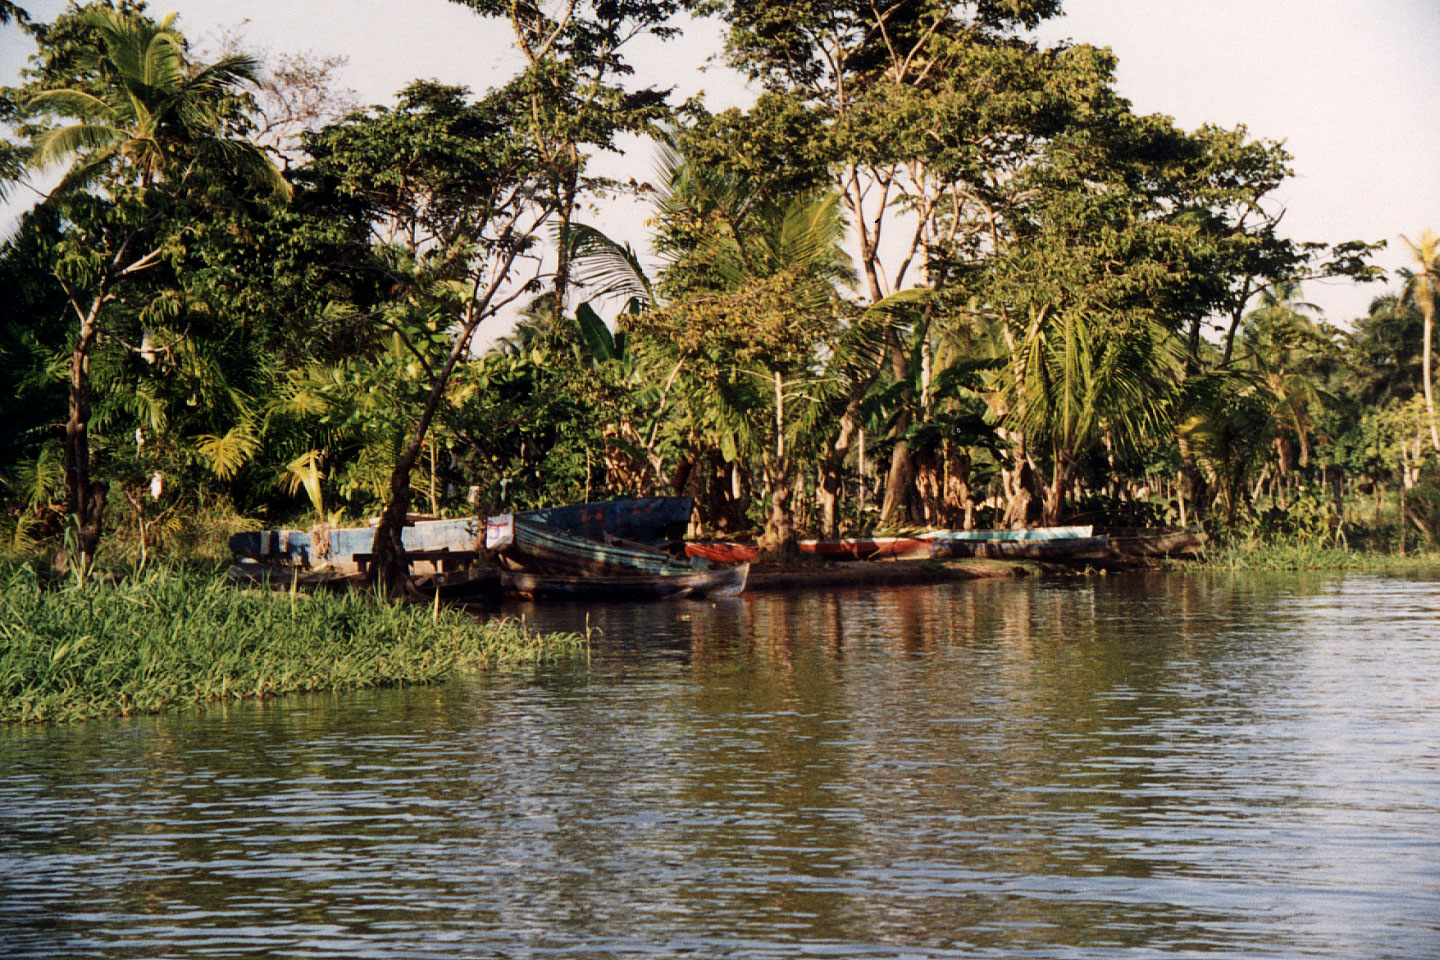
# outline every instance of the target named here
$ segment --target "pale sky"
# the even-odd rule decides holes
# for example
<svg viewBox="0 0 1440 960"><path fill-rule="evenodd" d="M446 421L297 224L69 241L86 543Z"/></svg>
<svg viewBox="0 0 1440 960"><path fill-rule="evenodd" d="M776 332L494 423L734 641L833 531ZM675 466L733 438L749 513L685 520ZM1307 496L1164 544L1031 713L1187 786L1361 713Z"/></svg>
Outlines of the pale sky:
<svg viewBox="0 0 1440 960"><path fill-rule="evenodd" d="M1297 239L1333 242L1352 239L1387 240L1390 246L1376 261L1388 270L1406 264L1408 252L1398 236L1440 226L1440 179L1432 174L1440 149L1440 0L1065 0L1066 16L1043 27L1038 37L1048 44L1064 39L1111 47L1118 56L1118 88L1140 112L1169 114L1185 127L1244 124L1254 136L1285 141L1296 176L1281 189L1284 230ZM481 90L502 82L519 67L507 28L444 0L163 0L151 4L152 13L179 12L179 27L194 41L236 27L254 49L276 53L307 51L350 57L341 79L365 103L387 102L410 78L432 78ZM736 75L713 61L721 48L718 24L689 23L682 38L631 49L637 82L674 87L673 103L704 89L712 109L746 104L753 95ZM1304 293L1336 323L1359 316L1382 287L1311 283ZM596 225L643 249L645 209L607 206ZM647 146L630 140L625 155L604 159L602 172L644 180L653 168ZM14 26L0 27L0 82L10 82L32 45ZM58 0L20 0L34 19L49 20L64 6Z"/></svg>

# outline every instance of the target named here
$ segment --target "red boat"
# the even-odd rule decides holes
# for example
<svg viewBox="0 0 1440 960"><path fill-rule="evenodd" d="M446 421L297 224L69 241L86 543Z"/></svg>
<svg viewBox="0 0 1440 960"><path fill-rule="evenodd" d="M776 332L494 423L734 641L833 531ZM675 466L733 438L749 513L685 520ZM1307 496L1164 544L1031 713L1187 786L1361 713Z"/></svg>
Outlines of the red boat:
<svg viewBox="0 0 1440 960"><path fill-rule="evenodd" d="M755 559L760 553L758 545L733 542L685 542L686 556L705 559L718 563L742 563Z"/></svg>
<svg viewBox="0 0 1440 960"><path fill-rule="evenodd" d="M881 537L877 538L858 538L835 540L800 540L797 545L800 552L819 556L834 560L870 560L902 557L918 559L931 556L935 545L927 540L910 537Z"/></svg>

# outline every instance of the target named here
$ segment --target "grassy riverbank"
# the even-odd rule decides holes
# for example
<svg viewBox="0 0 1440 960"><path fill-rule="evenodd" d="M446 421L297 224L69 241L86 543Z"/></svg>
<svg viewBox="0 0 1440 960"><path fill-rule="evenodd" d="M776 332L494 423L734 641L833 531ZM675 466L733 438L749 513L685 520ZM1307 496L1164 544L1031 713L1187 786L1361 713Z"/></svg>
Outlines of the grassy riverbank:
<svg viewBox="0 0 1440 960"><path fill-rule="evenodd" d="M1212 544L1197 558L1174 562L1175 567L1181 569L1295 571L1348 571L1378 573L1440 573L1440 552L1412 550L1406 553L1368 548L1351 548L1341 545L1309 543L1290 540L1270 541L1246 540L1227 544Z"/></svg>
<svg viewBox="0 0 1440 960"><path fill-rule="evenodd" d="M224 582L215 571L161 566L108 583L43 583L29 566L0 566L0 721L80 720L101 716L159 712L179 706L288 693L439 682L457 671L570 654L584 648L585 638L573 635L541 635L516 623L484 623L456 610L384 603L361 591L343 594L242 591Z"/></svg>

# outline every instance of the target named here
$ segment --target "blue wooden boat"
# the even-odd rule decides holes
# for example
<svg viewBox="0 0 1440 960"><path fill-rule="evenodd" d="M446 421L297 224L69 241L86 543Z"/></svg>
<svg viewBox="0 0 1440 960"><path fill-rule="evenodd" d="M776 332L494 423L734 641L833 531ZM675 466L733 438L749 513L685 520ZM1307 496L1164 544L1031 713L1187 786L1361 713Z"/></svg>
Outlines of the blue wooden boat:
<svg viewBox="0 0 1440 960"><path fill-rule="evenodd" d="M546 526L579 537L603 541L608 537L648 543L678 541L684 539L693 511L693 497L656 497L614 500L562 506L515 513L521 519Z"/></svg>
<svg viewBox="0 0 1440 960"><path fill-rule="evenodd" d="M276 530L239 533L229 538L228 547L237 558L308 569L325 568L345 572L356 572L361 567L355 555L368 556L373 550L375 527L314 528L310 531ZM457 557L466 554L473 556L482 525L474 519L416 521L402 528L401 538L408 554L453 552Z"/></svg>
<svg viewBox="0 0 1440 960"><path fill-rule="evenodd" d="M500 555L503 566L509 569L563 576L677 576L709 569L708 561L701 559L676 559L664 551L636 542L611 538L607 541L583 537L511 514L488 518L486 525L485 547Z"/></svg>
<svg viewBox="0 0 1440 960"><path fill-rule="evenodd" d="M681 598L712 598L736 596L744 590L748 575L749 563L734 566L663 575L606 575L568 576L502 569L500 573L501 589L506 595L522 599L592 601Z"/></svg>
<svg viewBox="0 0 1440 960"><path fill-rule="evenodd" d="M582 537L601 540L612 536L642 542L663 542L683 539L691 515L694 499L686 497L661 497L594 502L522 512L516 516ZM359 527L256 531L236 534L229 539L229 548L237 558L309 569L325 568L343 572L356 572L363 564L355 558L373 553L375 527ZM407 553L474 553L484 526L476 519L468 518L445 520L417 520L402 528L402 541Z"/></svg>

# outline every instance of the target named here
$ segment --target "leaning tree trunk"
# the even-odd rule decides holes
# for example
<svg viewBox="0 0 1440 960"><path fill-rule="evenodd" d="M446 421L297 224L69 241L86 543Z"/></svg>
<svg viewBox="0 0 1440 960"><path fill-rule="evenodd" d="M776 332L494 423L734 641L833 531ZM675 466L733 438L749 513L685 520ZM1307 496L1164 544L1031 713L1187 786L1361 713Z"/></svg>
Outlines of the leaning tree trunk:
<svg viewBox="0 0 1440 960"><path fill-rule="evenodd" d="M887 476L880 515L880 520L885 523L891 522L897 512L904 504L914 476L914 466L908 443L903 437L903 433L909 428L909 414L902 414L896 426L896 432L902 434L893 448L890 466Z"/></svg>
<svg viewBox="0 0 1440 960"><path fill-rule="evenodd" d="M870 377L853 384L846 407L840 419L838 435L823 459L820 467L819 490L822 536L832 538L838 534L838 505L843 485L842 469L852 443L859 430L859 411L865 396L874 378Z"/></svg>
<svg viewBox="0 0 1440 960"><path fill-rule="evenodd" d="M460 358L466 351L483 314L473 303L467 309L467 315L460 334L440 370L435 373L425 405L392 472L389 483L389 498L376 530L372 550L371 581L390 597L414 596L416 591L409 577L409 566L402 540L402 535L410 505L410 475L417 461L430 426L438 410L451 375Z"/></svg>
<svg viewBox="0 0 1440 960"><path fill-rule="evenodd" d="M90 471L90 447L88 429L91 411L90 363L92 350L98 334L97 319L101 307L108 296L103 283L88 312L82 317L79 335L72 354L69 374L68 414L64 449L67 496L67 509L77 526L78 569L81 577L88 577L102 533L108 487L104 482L92 482Z"/></svg>
<svg viewBox="0 0 1440 960"><path fill-rule="evenodd" d="M1434 449L1440 454L1440 429L1437 424L1432 385L1432 344L1434 311L1433 300L1427 300L1424 311L1423 342L1423 385L1430 432Z"/></svg>

